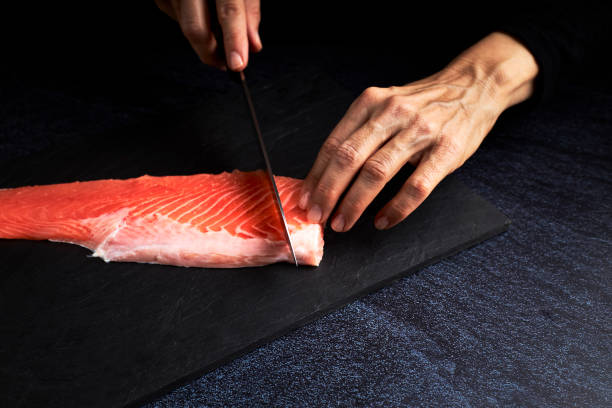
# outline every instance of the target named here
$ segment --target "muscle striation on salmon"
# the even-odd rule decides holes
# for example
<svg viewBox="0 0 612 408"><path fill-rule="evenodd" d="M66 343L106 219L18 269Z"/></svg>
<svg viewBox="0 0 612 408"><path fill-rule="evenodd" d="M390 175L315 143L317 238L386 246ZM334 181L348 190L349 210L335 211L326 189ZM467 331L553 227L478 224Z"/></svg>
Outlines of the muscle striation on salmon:
<svg viewBox="0 0 612 408"><path fill-rule="evenodd" d="M61 241L81 245L93 251L93 255L107 261L120 261L154 263L180 266L226 268L257 266L293 260L289 251L264 171L242 172L236 170L230 173L159 177L145 176L123 180L113 179L5 189L0 189L0 238ZM318 266L323 254L323 225L308 222L305 212L298 207L299 195L302 180L287 177L275 176L297 259L300 264Z"/></svg>

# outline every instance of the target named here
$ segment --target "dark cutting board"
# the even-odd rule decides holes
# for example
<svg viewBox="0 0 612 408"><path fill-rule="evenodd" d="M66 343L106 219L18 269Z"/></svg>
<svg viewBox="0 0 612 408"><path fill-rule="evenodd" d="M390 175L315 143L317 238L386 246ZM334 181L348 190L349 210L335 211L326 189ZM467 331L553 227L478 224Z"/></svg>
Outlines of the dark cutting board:
<svg viewBox="0 0 612 408"><path fill-rule="evenodd" d="M505 230L509 222L505 216L454 178L449 176L422 206L401 225L383 233L372 228L374 211L384 203L379 199L351 232L340 235L326 229L324 258L319 268L303 267L298 270L288 264L233 270L202 269L128 263L107 263L88 256L88 249L61 243L0 240L0 406L109 407L135 404L207 371L396 279ZM82 142L53 149L0 168L0 188L104 178L126 178L146 174L165 175L261 168L259 154L240 89L236 86L223 95L212 96L198 110L152 123L84 137ZM252 89L276 174L304 178L320 146L353 98L324 76L314 74L300 78L287 77ZM388 199L411 170L407 169L383 192L381 199Z"/></svg>

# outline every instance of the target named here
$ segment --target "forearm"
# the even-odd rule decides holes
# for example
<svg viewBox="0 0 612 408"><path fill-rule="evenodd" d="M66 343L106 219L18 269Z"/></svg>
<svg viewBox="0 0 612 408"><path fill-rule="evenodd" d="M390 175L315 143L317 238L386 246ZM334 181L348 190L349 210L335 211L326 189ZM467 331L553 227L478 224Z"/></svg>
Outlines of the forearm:
<svg viewBox="0 0 612 408"><path fill-rule="evenodd" d="M496 32L489 35L465 51L456 58L445 68L439 73L443 79L451 79L461 85L469 85L469 82L476 82L482 85L495 104L500 113L509 107L524 101L533 94L534 81L538 73L538 66L533 56L522 44L506 34Z"/></svg>

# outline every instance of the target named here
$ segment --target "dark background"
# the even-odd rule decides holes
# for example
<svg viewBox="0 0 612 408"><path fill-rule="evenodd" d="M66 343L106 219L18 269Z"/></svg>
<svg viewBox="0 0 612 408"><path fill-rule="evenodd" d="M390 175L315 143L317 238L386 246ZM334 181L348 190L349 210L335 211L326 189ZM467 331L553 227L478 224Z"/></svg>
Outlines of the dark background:
<svg viewBox="0 0 612 408"><path fill-rule="evenodd" d="M263 1L261 32L264 45L263 53L252 57L251 69L271 78L281 73L281 61L314 65L356 94L368 86L400 85L429 75L445 66L455 56L488 33L510 22L531 26L526 16L546 21L567 21L565 26L584 28L591 37L581 43L583 57L558 64L562 76L557 79L558 90L574 84L607 91L612 88L612 77L606 60L610 43L608 23L604 23L610 7L596 2L581 2L580 6L559 5L552 2L515 2L502 6L481 2L401 2L389 1L367 2L267 2ZM22 98L28 98L29 110L39 103L49 109L51 104L43 99L55 93L72 99L78 106L71 109L86 109L101 98L111 100L116 120L130 111L131 120L172 110L179 111L206 98L208 93L226 90L227 83L223 74L199 63L176 23L158 10L153 1L110 2L41 2L37 4L11 3L0 17L2 54L0 82L5 103L2 113L5 124L15 119ZM9 156L42 148L50 143L68 142L73 135L65 129L54 135L53 129L47 129L46 135L36 135L22 127L22 131L13 135L10 130L0 133L0 155L7 145L16 145ZM114 125L111 119L95 122L101 129ZM592 26L605 27L604 33L593 35ZM278 59L269 64L257 64L258 59ZM23 89L36 90L36 95L26 96ZM513 110L526 110L531 103L527 103ZM563 28L559 37L567 34ZM131 109L139 105L138 113Z"/></svg>
<svg viewBox="0 0 612 408"><path fill-rule="evenodd" d="M158 406L207 404L215 406L292 405L301 406L344 405L513 405L606 406L612 397L611 362L612 271L612 209L609 197L612 190L612 94L605 41L591 43L590 55L563 73L555 98L540 107L519 106L503 114L483 146L457 173L463 181L502 210L513 222L508 233L421 271L208 374L154 403ZM0 161L9 160L129 124L144 122L178 111L189 110L230 86L223 74L200 64L174 23L156 10L152 1L128 5L117 1L100 5L14 5L2 14L2 86L0 90ZM255 85L271 81L290 67L303 65L321 70L355 95L368 86L402 84L433 72L513 12L513 5L410 4L400 9L392 2L378 2L341 11L322 3L280 2L264 6L262 28L263 52L253 58L249 76ZM562 5L542 5L552 13Z"/></svg>
<svg viewBox="0 0 612 408"><path fill-rule="evenodd" d="M330 2L316 0L305 2L263 2L261 32L265 46L284 45L294 48L327 46L338 51L344 49L359 50L360 56L352 63L356 65L375 59L386 68L406 70L407 81L414 75L425 75L443 67L456 55L485 35L510 23L531 26L532 19L547 30L553 21L562 21L559 37L564 37L571 28L582 30L593 36L580 44L586 51L580 61L563 61L563 70L570 74L563 80L610 82L605 62L607 57L602 36L610 35L606 20L610 7L601 2L585 1L578 5L559 4L548 1L538 2L516 1L501 6L491 2L406 2L389 1L365 2ZM3 44L3 64L30 78L62 80L72 83L84 80L86 86L136 76L146 67L155 63L157 55L188 46L176 24L157 9L153 1L120 2L110 1L93 4L80 2L43 3L34 5L11 4L2 16ZM88 75L105 73L93 79Z"/></svg>

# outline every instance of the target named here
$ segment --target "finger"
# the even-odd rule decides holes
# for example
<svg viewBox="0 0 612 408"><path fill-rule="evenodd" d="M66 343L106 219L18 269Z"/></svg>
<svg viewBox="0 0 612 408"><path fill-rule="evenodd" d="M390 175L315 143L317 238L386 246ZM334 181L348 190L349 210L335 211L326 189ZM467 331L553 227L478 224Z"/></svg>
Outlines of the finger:
<svg viewBox="0 0 612 408"><path fill-rule="evenodd" d="M401 131L366 161L357 178L343 199L332 220L331 226L335 231L340 232L348 231L355 223L384 187L410 159L424 149L430 143L428 139L421 137L412 128Z"/></svg>
<svg viewBox="0 0 612 408"><path fill-rule="evenodd" d="M184 0L169 0L174 11L174 13L178 21L180 15L181 3Z"/></svg>
<svg viewBox="0 0 612 408"><path fill-rule="evenodd" d="M169 0L155 0L157 7L171 18L176 21L177 19L176 14L172 5Z"/></svg>
<svg viewBox="0 0 612 408"><path fill-rule="evenodd" d="M260 0L245 0L245 4L247 20L247 32L249 40L251 47L254 52L259 52L262 48L262 44L261 39L259 35L259 26L261 18Z"/></svg>
<svg viewBox="0 0 612 408"><path fill-rule="evenodd" d="M184 34L197 54L204 63L222 68L225 64L216 54L217 43L210 29L210 14L204 1L200 0L185 0L175 5L175 12L178 12L180 26Z"/></svg>
<svg viewBox="0 0 612 408"><path fill-rule="evenodd" d="M453 168L454 158L450 155L446 153L446 149L436 146L429 152L424 154L419 164L395 197L380 211L375 220L375 225L377 229L387 229L394 226L403 220L419 206L430 194L433 190Z"/></svg>
<svg viewBox="0 0 612 408"><path fill-rule="evenodd" d="M366 161L376 150L399 130L403 125L402 121L389 115L386 110L374 115L367 122L340 145L335 151L316 186L312 189L308 212L308 219L312 222L326 221L335 206L343 191L347 188L351 181Z"/></svg>
<svg viewBox="0 0 612 408"><path fill-rule="evenodd" d="M300 208L304 210L309 206L312 189L317 185L323 173L332 157L340 145L353 133L362 126L367 121L371 114L371 110L375 107L382 97L384 91L379 88L372 87L366 89L350 106L343 117L333 130L322 146L312 167L305 179L303 183L299 204Z"/></svg>
<svg viewBox="0 0 612 408"><path fill-rule="evenodd" d="M226 60L230 69L234 71L240 71L244 69L248 62L248 47L247 24L245 6L244 0L217 0L217 15L222 29L223 35L224 46L226 54Z"/></svg>

